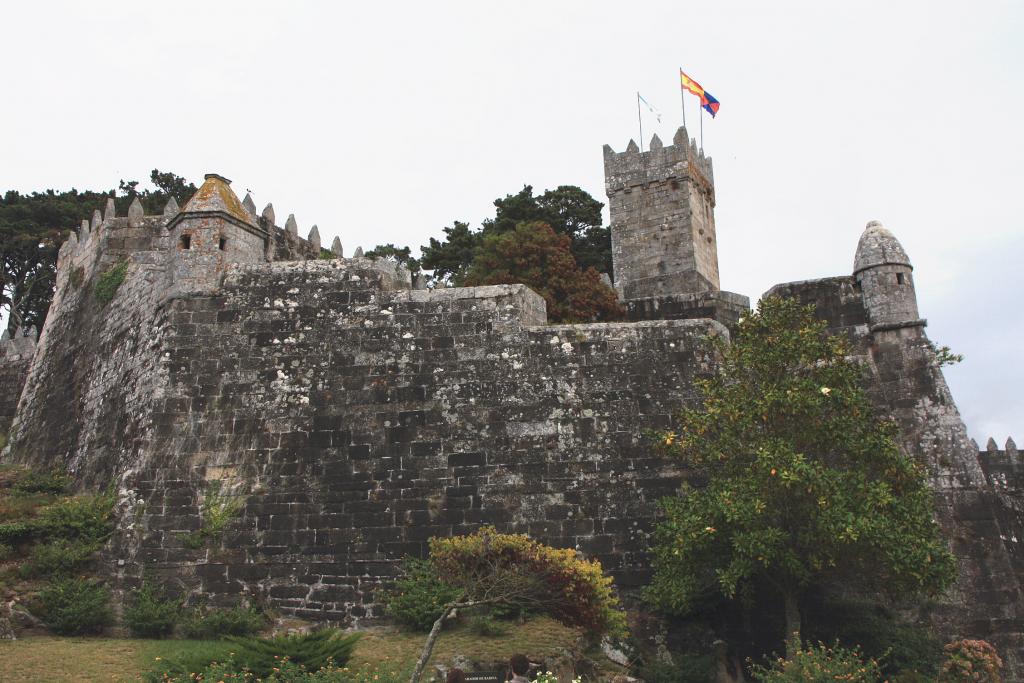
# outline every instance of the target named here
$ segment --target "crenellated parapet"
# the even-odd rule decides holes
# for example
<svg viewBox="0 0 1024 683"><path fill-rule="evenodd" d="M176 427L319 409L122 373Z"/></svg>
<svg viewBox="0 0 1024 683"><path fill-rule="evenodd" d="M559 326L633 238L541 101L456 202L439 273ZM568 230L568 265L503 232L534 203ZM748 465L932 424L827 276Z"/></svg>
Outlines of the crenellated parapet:
<svg viewBox="0 0 1024 683"><path fill-rule="evenodd" d="M603 146L606 188L609 201L615 288L625 303L635 300L720 291L716 233L714 216L715 196L712 163L688 136L686 129L680 127L671 146L664 146L656 134L652 139L649 151L641 152L634 141L630 141L624 152L617 153L608 145Z"/></svg>
<svg viewBox="0 0 1024 683"><path fill-rule="evenodd" d="M604 145L605 182L608 194L622 190L643 187L649 184L673 179L694 178L710 195L712 206L714 206L714 180L712 159L699 148L695 140L689 138L685 127L679 127L670 146L665 146L658 135L652 135L648 151L641 153L635 141L630 140L623 152L617 153L608 145Z"/></svg>
<svg viewBox="0 0 1024 683"><path fill-rule="evenodd" d="M987 481L994 491L1001 493L1014 493L1018 495L1024 494L1024 456L1017 447L1013 438L1007 437L1004 446L1001 450L994 438L989 438L984 449L978 449L978 458Z"/></svg>

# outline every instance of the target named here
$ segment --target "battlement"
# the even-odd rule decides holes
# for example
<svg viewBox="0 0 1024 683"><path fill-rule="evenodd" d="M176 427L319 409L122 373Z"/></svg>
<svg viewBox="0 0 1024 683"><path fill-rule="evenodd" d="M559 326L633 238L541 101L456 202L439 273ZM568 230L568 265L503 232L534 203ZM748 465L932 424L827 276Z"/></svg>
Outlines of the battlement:
<svg viewBox="0 0 1024 683"><path fill-rule="evenodd" d="M16 360L24 356L30 357L34 352L38 338L38 334L34 326L26 330L19 328L12 337L6 329L0 335L0 357L7 361Z"/></svg>
<svg viewBox="0 0 1024 683"><path fill-rule="evenodd" d="M1002 490L1007 488L1024 489L1024 455L1018 449L1013 438L1009 436L1005 442L1004 448L1000 449L993 437L988 439L985 449L978 449L978 458L989 484L997 490ZM976 441L973 446L978 447Z"/></svg>
<svg viewBox="0 0 1024 683"><path fill-rule="evenodd" d="M657 133L652 136L648 151L641 153L635 141L630 140L624 152L616 153L609 144L603 147L606 184L607 194L636 187L642 187L651 183L686 177L695 179L710 194L714 205L714 183L712 157L706 157L694 139L689 138L685 127L679 127L670 146L664 146Z"/></svg>

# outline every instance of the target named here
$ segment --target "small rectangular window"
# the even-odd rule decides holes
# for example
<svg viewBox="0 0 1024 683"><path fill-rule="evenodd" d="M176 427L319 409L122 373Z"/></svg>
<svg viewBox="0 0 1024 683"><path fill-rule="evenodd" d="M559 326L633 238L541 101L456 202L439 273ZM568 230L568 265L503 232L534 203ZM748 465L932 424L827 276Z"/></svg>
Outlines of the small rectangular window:
<svg viewBox="0 0 1024 683"><path fill-rule="evenodd" d="M219 240L219 249L222 251L226 250L226 238L222 237Z"/></svg>
<svg viewBox="0 0 1024 683"><path fill-rule="evenodd" d="M187 234L182 234L180 242L182 249L186 250L190 249L191 241L191 236Z"/></svg>
<svg viewBox="0 0 1024 683"><path fill-rule="evenodd" d="M905 284L904 274L902 273L896 273L897 283L901 285Z"/></svg>

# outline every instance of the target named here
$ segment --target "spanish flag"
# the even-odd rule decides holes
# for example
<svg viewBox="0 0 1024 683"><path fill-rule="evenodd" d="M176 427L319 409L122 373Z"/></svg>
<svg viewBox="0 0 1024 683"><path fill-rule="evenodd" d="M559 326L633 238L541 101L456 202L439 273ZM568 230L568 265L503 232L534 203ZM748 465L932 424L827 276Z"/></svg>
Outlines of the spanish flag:
<svg viewBox="0 0 1024 683"><path fill-rule="evenodd" d="M690 92L700 98L702 108L706 110L714 118L720 107L719 101L703 89L701 85L688 76L680 68L680 73L681 87L685 90Z"/></svg>

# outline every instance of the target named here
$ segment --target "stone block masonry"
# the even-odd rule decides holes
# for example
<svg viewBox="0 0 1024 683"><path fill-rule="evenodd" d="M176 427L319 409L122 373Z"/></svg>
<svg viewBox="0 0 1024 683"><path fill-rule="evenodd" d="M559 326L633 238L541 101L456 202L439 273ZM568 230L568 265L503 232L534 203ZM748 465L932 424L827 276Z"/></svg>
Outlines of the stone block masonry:
<svg viewBox="0 0 1024 683"><path fill-rule="evenodd" d="M674 321L544 327L544 300L521 285L429 291L408 290L378 263L363 259L237 267L216 296L173 299L162 314L159 355L166 382L155 408L148 451L123 484L140 512L129 517L119 544L127 579L144 571L177 578L211 599L232 600L241 592L264 599L276 609L310 619L348 621L379 614L377 591L404 555L424 556L429 537L469 532L486 523L597 557L625 589L645 584L649 570L646 552L659 498L676 492L685 473L653 453L644 430L664 428L684 402L696 399L692 381L717 367L708 336L729 334L715 321ZM201 498L215 479L246 502L224 538L201 550L186 549L184 538L201 527Z"/></svg>
<svg viewBox="0 0 1024 683"><path fill-rule="evenodd" d="M19 329L14 336L9 338L6 329L0 341L0 435L6 442L6 436L15 415L18 401L21 394L36 347L37 332L33 329L26 332Z"/></svg>

